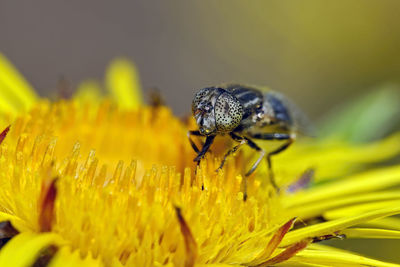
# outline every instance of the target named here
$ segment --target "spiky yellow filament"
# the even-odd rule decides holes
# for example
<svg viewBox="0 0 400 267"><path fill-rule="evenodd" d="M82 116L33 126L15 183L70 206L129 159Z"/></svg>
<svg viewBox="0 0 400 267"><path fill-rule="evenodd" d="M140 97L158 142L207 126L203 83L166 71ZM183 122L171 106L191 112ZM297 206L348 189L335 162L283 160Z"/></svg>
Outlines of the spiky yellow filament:
<svg viewBox="0 0 400 267"><path fill-rule="evenodd" d="M188 242L183 237L173 206L179 206L198 247L195 259L198 263L227 261L232 262L250 260L259 253L274 233L275 227L289 220L282 211L276 216L280 206L278 197L272 197L267 187L263 189L257 180L251 179L249 183L249 198L247 202L243 201L241 183L240 156L235 163L229 163L223 171L215 172L220 160L211 158L203 162L195 176L192 169L183 167L192 165L194 155L186 140L186 128L164 108L158 108L156 117L151 108L127 113L118 111L108 104L103 104L96 110L89 107L78 109L71 103L61 103L55 105L41 104L30 115L18 119L2 147L1 178L4 190L0 192L2 211L19 215L31 230L56 232L68 242L73 249L79 249L82 256L89 254L110 264L117 259L123 264L173 263L178 265L185 256ZM50 216L53 179L59 177L57 181L57 196L54 207L55 219ZM3 193L15 195L25 195L18 202ZM151 166L150 157L160 164ZM68 154L65 150L68 144L73 148ZM118 157L129 161L116 161ZM89 147L100 148L96 152Z"/></svg>

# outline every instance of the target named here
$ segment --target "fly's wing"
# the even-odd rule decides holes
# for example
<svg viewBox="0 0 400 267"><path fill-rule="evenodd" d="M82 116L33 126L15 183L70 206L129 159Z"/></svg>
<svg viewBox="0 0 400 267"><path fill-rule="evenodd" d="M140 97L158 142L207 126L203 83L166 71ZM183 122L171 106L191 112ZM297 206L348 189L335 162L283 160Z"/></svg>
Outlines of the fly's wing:
<svg viewBox="0 0 400 267"><path fill-rule="evenodd" d="M277 113L281 112L286 113L289 117L291 128L291 130L297 133L308 136L312 137L316 137L316 129L307 115L292 101L279 92L272 91L267 89L268 90L264 94L269 101L273 106L274 111ZM282 119L286 119L284 115ZM276 102L274 103L270 102Z"/></svg>

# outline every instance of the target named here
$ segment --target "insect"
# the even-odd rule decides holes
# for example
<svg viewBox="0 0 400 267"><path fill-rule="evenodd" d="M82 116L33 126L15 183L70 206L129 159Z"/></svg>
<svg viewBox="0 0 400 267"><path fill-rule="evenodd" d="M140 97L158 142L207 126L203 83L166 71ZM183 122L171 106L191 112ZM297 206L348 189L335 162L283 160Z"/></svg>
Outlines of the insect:
<svg viewBox="0 0 400 267"><path fill-rule="evenodd" d="M275 181L272 169L271 157L287 149L294 141L299 128L305 128L304 125L308 125L306 117L287 99L283 95L273 91L268 91L264 92L257 88L243 85L233 84L203 88L195 94L192 104L192 113L200 130L188 131L189 142L197 154L194 161L199 163L209 149L217 135L227 135L238 143L226 152L218 170L222 168L229 155L235 153L241 146L245 144L259 153L259 157L244 177L250 176L255 170L265 156L267 161L270 180L273 187L278 191L279 188ZM279 140L283 142L279 147L274 150L267 152L252 140ZM192 134L194 136L207 136L201 149L198 148L191 138ZM246 184L245 182L244 198L246 198Z"/></svg>

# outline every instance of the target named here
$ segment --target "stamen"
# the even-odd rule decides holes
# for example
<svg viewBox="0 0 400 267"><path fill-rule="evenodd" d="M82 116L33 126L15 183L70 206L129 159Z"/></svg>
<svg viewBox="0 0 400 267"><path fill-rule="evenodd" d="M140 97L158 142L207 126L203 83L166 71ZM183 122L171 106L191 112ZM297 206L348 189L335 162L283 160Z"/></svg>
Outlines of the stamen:
<svg viewBox="0 0 400 267"><path fill-rule="evenodd" d="M44 179L42 183L41 194L40 199L39 222L40 232L46 232L51 231L53 219L54 219L54 206L57 193L57 189L55 185L57 178L50 179Z"/></svg>

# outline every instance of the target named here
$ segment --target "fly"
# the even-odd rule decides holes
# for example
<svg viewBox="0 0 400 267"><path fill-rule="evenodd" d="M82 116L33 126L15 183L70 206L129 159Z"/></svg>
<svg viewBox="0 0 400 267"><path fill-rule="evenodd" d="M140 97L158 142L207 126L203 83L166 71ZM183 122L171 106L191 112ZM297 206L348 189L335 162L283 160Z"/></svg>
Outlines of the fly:
<svg viewBox="0 0 400 267"><path fill-rule="evenodd" d="M269 174L270 182L277 191L279 188L275 181L274 175L272 169L271 157L287 149L294 141L299 128L303 129L306 124L307 119L292 103L281 94L273 91L268 91L264 92L257 88L243 85L231 84L227 85L203 88L195 94L192 104L192 113L200 130L189 131L188 135L190 143L197 155L194 161L199 163L209 149L217 135L228 135L238 144L227 151L218 169L222 169L228 156L237 151L241 146L245 144L259 153L259 157L244 177L251 175L256 169L264 157L266 158ZM285 142L273 151L267 152L252 140L280 140ZM198 136L206 136L205 142L200 150L190 137L191 135ZM246 198L246 179L244 179L245 184L244 195L244 201Z"/></svg>

